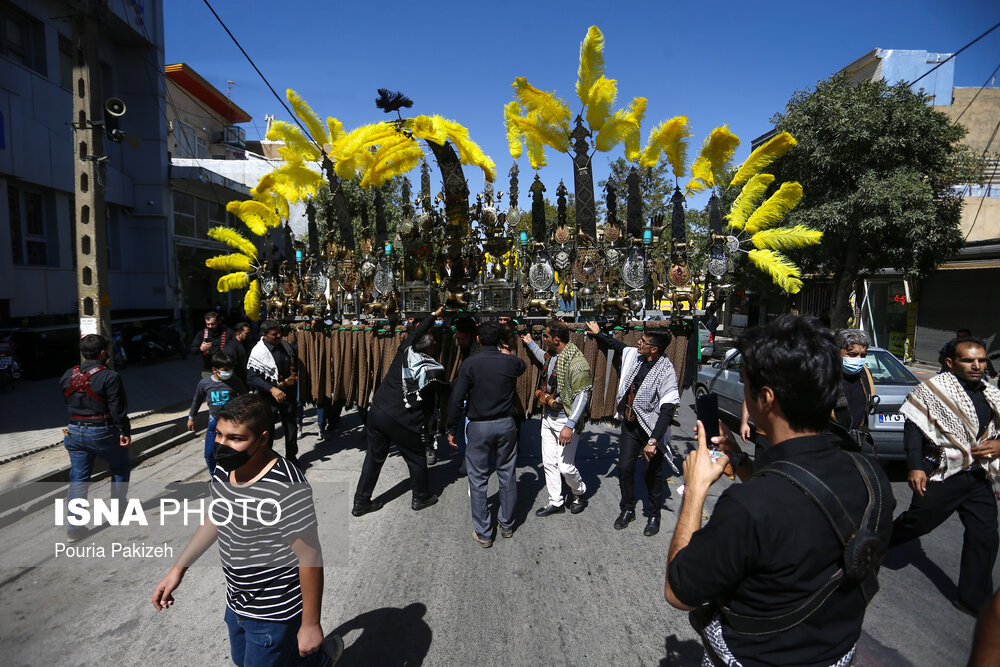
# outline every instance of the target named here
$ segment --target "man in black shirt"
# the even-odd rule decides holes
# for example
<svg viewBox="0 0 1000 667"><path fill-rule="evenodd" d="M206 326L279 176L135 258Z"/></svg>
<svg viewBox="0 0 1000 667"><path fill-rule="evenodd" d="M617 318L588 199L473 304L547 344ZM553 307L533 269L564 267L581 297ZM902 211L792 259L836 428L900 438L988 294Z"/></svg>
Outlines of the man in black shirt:
<svg viewBox="0 0 1000 667"><path fill-rule="evenodd" d="M409 470L412 489L411 509L421 510L436 503L439 496L430 493L424 438L437 393L447 386L443 381L443 368L428 356L434 345L434 338L429 332L443 312L443 305L425 318L401 344L384 378L375 391L366 420L367 451L355 494L352 515L358 517L381 508L383 503L371 499L391 443L395 443Z"/></svg>
<svg viewBox="0 0 1000 667"><path fill-rule="evenodd" d="M262 336L251 352L248 362L247 383L250 388L261 393L278 413L282 426L285 443L285 458L297 465L296 385L298 380L294 353L290 345L282 339L281 324L273 319L262 323L261 328Z"/></svg>
<svg viewBox="0 0 1000 667"><path fill-rule="evenodd" d="M205 328L201 330L194 336L190 348L191 354L201 354L203 362L202 378L209 378L212 374L211 356L216 352L225 351L229 342L235 340L235 333L224 324L216 311L209 311L204 315Z"/></svg>
<svg viewBox="0 0 1000 667"><path fill-rule="evenodd" d="M624 529L635 517L634 481L639 455L646 461L645 481L648 493L647 525L643 535L652 536L659 532L664 482L662 475L665 460L669 457L668 465L673 469L674 452L670 445L669 428L680 399L675 371L669 359L663 355L671 339L668 331L647 330L641 337L636 348L629 347L609 334L601 332L597 322L587 322L587 330L618 355L617 360L620 365L619 382L616 397L616 417L622 420L622 432L620 440L619 481L621 494L620 513L614 524L616 530Z"/></svg>
<svg viewBox="0 0 1000 667"><path fill-rule="evenodd" d="M871 589L852 579L843 579L814 611L790 626L773 630L775 618L792 614L842 570L843 547L822 508L790 481L777 474L755 474L727 428L720 424L722 436L713 439L729 456L708 450L703 427L698 428L699 447L684 461L685 495L668 556L665 597L677 609L690 610L707 603L712 606L692 615L714 664L847 665L853 659ZM742 377L746 401L752 420L766 429L772 444L755 463L756 473L790 465L814 475L835 496L854 525L859 525L871 496L877 519L871 531L882 546L889 542L894 501L886 474L868 460L857 461L824 434L840 380L841 361L830 332L803 318L787 317L747 332L738 345L743 355ZM719 498L707 525L699 527L708 490L731 462L744 483L731 485ZM773 623L764 632L751 632L738 620L752 617ZM857 465L867 465L874 482L871 493Z"/></svg>
<svg viewBox="0 0 1000 667"><path fill-rule="evenodd" d="M457 434L463 426L464 416L461 406L467 403L468 422L466 456L475 540L484 548L492 546L495 534L487 505L487 485L491 458L496 458L499 483L500 506L498 520L502 537L509 538L513 533L514 510L516 503L516 482L517 428L512 415L517 379L526 369L526 363L506 350L500 350L502 329L495 322L483 322L477 331L481 351L463 362L453 389L449 408L448 439L451 446L457 448Z"/></svg>
<svg viewBox="0 0 1000 667"><path fill-rule="evenodd" d="M64 372L60 384L69 414L69 424L65 430L64 445L69 455L71 464L68 499L85 498L94 460L98 457L106 461L111 472L112 494L120 500L124 499L130 476L130 462L128 450L131 441L125 389L118 373L104 366L109 356L109 340L101 335L89 334L80 339L80 350L84 362ZM87 533L84 528L71 527L68 532L68 541L77 541Z"/></svg>
<svg viewBox="0 0 1000 667"><path fill-rule="evenodd" d="M1000 483L1000 392L983 381L986 364L986 352L982 341L972 338L957 338L945 347L945 361L948 371L934 376L911 391L900 412L907 418L904 427L904 444L909 472L908 480L913 493L910 507L895 520L891 545L898 545L926 534L938 526L954 512L958 512L965 529L957 594L952 604L961 611L975 616L993 594L992 570L1000 544L996 498Z"/></svg>

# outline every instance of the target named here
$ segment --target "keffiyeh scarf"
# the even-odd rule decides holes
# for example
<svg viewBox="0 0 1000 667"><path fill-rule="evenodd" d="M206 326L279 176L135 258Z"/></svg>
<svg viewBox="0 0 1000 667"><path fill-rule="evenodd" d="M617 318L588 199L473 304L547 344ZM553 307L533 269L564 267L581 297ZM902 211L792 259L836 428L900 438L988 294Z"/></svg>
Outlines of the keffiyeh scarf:
<svg viewBox="0 0 1000 667"><path fill-rule="evenodd" d="M572 343L568 343L557 357L555 371L560 398L568 413L575 404L575 399L580 392L590 390L593 384L589 365L583 353Z"/></svg>
<svg viewBox="0 0 1000 667"><path fill-rule="evenodd" d="M251 368L259 372L270 381L278 383L278 369L272 353L267 347L263 339L260 339L251 350L247 364L248 368Z"/></svg>
<svg viewBox="0 0 1000 667"><path fill-rule="evenodd" d="M416 351L410 346L406 352L406 359L402 369L402 383L404 404L407 409L411 409L420 405L423 399L420 392L430 381L443 380L444 372L443 366L430 356Z"/></svg>
<svg viewBox="0 0 1000 667"><path fill-rule="evenodd" d="M640 424L647 434L652 432L659 416L660 402L660 390L666 380L668 393L677 391L677 381L673 367L669 359L665 356L661 356L646 375L633 400L632 407ZM632 363L630 367L621 371L626 374L624 383L620 385L625 392L618 398L618 403L628 391L635 379L644 359L637 354L631 358ZM675 400L679 404L679 394Z"/></svg>

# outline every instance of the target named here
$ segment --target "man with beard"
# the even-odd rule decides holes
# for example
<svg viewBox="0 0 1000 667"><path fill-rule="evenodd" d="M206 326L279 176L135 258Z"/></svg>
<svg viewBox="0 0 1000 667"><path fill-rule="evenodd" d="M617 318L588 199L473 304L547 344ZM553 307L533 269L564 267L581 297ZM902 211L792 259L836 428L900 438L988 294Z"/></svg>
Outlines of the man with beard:
<svg viewBox="0 0 1000 667"><path fill-rule="evenodd" d="M1000 488L1000 392L983 381L987 358L984 343L977 338L956 338L947 344L944 353L947 371L934 376L912 390L900 411L905 417L904 442L909 472L908 480L913 493L910 507L894 521L891 547L928 534L954 512L959 514L965 530L955 608L974 617L993 595L992 571L1000 543L996 500Z"/></svg>
<svg viewBox="0 0 1000 667"><path fill-rule="evenodd" d="M564 512L567 500L572 514L582 513L586 505L584 497L586 486L574 462L580 431L585 420L587 407L592 389L591 371L582 351L570 342L569 327L563 321L551 320L542 338L545 351L534 342L530 333L523 333L522 340L543 367L543 383L536 395L544 410L541 428L542 460L549 500L548 504L536 511L536 515L542 517ZM571 494L567 499L562 496L562 479L568 483Z"/></svg>
<svg viewBox="0 0 1000 667"><path fill-rule="evenodd" d="M223 323L217 312L209 310L204 316L205 327L194 336L190 348L191 354L200 354L203 361L202 378L209 378L213 374L211 358L215 352L227 351L227 344L236 339L235 333Z"/></svg>

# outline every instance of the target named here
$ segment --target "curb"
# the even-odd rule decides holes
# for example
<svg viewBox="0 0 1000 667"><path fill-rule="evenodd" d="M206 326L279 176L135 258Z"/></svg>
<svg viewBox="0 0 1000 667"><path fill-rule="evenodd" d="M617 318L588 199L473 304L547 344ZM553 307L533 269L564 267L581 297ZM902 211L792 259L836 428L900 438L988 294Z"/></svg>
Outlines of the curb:
<svg viewBox="0 0 1000 667"><path fill-rule="evenodd" d="M8 489L0 490L0 527L6 526L47 504L54 497L64 494L69 482L70 465L68 464L29 480L20 482ZM204 430L207 426L208 412L203 410L197 417L195 433L186 430L187 415L172 419L152 428L133 440L130 448L130 466L133 471L138 464L173 448L204 436ZM97 482L109 477L110 472L104 460L96 459L90 482Z"/></svg>

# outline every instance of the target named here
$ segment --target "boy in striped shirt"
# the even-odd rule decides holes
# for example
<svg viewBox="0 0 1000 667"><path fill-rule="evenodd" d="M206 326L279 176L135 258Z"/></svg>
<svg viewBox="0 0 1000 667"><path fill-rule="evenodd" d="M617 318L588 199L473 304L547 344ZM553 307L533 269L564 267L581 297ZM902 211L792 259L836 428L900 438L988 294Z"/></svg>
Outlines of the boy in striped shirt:
<svg viewBox="0 0 1000 667"><path fill-rule="evenodd" d="M174 602L172 593L179 585L188 567L218 539L227 587L227 608L225 617L230 637L231 656L236 665L279 665L300 663L308 665L333 664L343 650L343 641L334 634L326 641L320 623L323 582L322 554L317 535L311 488L300 471L271 448L272 419L270 407L260 395L252 394L237 396L219 410L215 451L216 466L211 486L213 499L211 519L199 527L176 563L154 590L153 603L157 609L168 609Z"/></svg>

